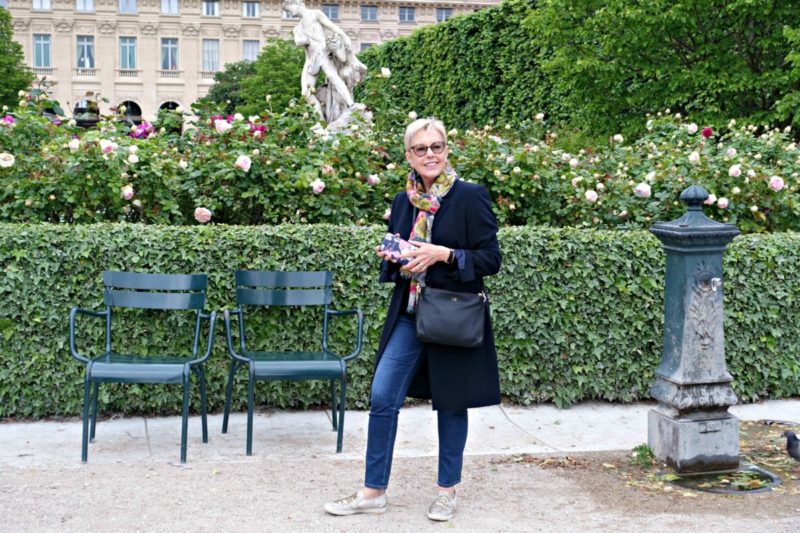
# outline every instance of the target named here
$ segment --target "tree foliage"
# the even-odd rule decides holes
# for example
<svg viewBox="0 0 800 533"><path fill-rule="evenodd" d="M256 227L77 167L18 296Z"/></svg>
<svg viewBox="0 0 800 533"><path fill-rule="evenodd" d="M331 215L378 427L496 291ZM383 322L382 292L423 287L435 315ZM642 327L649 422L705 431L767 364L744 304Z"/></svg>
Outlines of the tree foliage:
<svg viewBox="0 0 800 533"><path fill-rule="evenodd" d="M785 58L792 48L784 32L784 25L798 26L800 14L795 0L655 0L644 2L633 0L541 0L526 22L542 48L541 67L563 95L565 107L578 123L609 133L623 125L630 127L642 114L669 108L691 114L696 119L720 123L731 118L744 118L758 122L774 122L786 117L777 111L776 105L784 94L797 89L798 77L793 75Z"/></svg>
<svg viewBox="0 0 800 533"><path fill-rule="evenodd" d="M214 76L215 83L210 89L207 95L200 99L198 103L201 106L212 105L217 104L225 114L233 114L237 108L245 103L244 95L242 93L242 83L245 78L255 73L255 67L252 61L243 60L238 62L230 63L226 64L224 70L217 72Z"/></svg>
<svg viewBox="0 0 800 533"><path fill-rule="evenodd" d="M17 93L28 88L34 78L30 70L25 64L22 46L13 39L13 31L10 13L5 9L0 9L0 71L2 75L0 79L0 105L5 105L11 107L19 100Z"/></svg>
<svg viewBox="0 0 800 533"><path fill-rule="evenodd" d="M290 100L300 98L300 79L304 58L304 51L289 40L271 39L266 43L254 64L254 70L253 74L243 79L240 93L244 103L238 106L236 110L245 115L255 115L264 112L268 107L266 101L267 94L271 96L270 108L281 110L287 107Z"/></svg>

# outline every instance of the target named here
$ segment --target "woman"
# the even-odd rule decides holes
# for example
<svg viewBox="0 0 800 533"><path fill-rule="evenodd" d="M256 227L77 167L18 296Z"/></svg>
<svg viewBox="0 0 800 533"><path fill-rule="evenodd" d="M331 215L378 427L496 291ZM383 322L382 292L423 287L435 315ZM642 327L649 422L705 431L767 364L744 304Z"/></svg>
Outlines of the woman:
<svg viewBox="0 0 800 533"><path fill-rule="evenodd" d="M364 488L351 496L325 504L326 512L337 515L385 512L387 505L385 491L388 485L399 411L406 396L431 399L438 418L439 452L437 494L428 511L430 520L446 521L453 517L457 502L455 488L460 481L468 425L467 408L498 404L500 400L498 369L488 307L484 317L485 331L483 344L476 349L423 343L416 338L414 314L418 286L427 286L462 292L479 293L483 288L483 277L498 273L502 257L496 240L497 226L486 188L459 180L449 164L446 130L440 120L419 118L408 126L405 135L406 158L412 168L404 191L394 198L388 230L417 245L419 249L403 253L411 260L404 266L389 261L386 253L375 250L382 259L380 281L396 283L380 342L372 387Z"/></svg>

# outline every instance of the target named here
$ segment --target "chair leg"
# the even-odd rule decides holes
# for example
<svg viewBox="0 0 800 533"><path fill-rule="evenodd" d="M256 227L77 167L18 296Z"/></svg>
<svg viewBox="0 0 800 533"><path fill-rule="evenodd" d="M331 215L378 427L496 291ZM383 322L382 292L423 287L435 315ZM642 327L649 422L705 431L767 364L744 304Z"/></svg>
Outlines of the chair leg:
<svg viewBox="0 0 800 533"><path fill-rule="evenodd" d="M88 459L88 448L89 426L89 411L91 399L90 392L91 385L87 369L87 375L85 376L84 387L84 398L82 418L82 438L81 459L83 463L86 463Z"/></svg>
<svg viewBox="0 0 800 533"><path fill-rule="evenodd" d="M182 416L181 439L180 462L182 464L186 463L187 447L188 420L189 404L190 397L189 394L189 385L190 383L189 374L188 372L184 374L183 383L183 399Z"/></svg>
<svg viewBox="0 0 800 533"><path fill-rule="evenodd" d="M247 457L248 456L252 455L253 425L253 413L254 399L255 379L252 368L250 371L248 389L248 400L247 423L246 452Z"/></svg>
<svg viewBox="0 0 800 533"><path fill-rule="evenodd" d="M330 380L330 392L331 404L332 422L333 430L337 430L337 417L336 394L336 380Z"/></svg>
<svg viewBox="0 0 800 533"><path fill-rule="evenodd" d="M206 382L204 369L201 364L198 369L198 373L200 393L201 409L202 431L202 443L208 443L207 405Z"/></svg>
<svg viewBox="0 0 800 533"><path fill-rule="evenodd" d="M226 434L228 430L228 421L232 398L233 383L235 374L238 369L237 361L232 361L230 366L226 389L223 418L222 433Z"/></svg>
<svg viewBox="0 0 800 533"><path fill-rule="evenodd" d="M336 453L341 453L343 441L343 432L345 411L346 391L346 377L344 374L341 379L341 391L339 407L339 423L337 439L337 446Z"/></svg>
<svg viewBox="0 0 800 533"><path fill-rule="evenodd" d="M95 438L96 422L98 410L99 382L95 382L93 385L92 399L91 404L91 423L89 437L89 442L93 442Z"/></svg>

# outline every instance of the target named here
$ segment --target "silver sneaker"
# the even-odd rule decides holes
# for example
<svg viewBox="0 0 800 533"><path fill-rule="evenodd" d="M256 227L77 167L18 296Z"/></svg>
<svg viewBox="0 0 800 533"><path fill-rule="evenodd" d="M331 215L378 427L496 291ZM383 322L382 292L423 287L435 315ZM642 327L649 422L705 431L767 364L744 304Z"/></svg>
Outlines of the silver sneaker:
<svg viewBox="0 0 800 533"><path fill-rule="evenodd" d="M325 511L333 515L344 516L362 513L384 513L387 509L387 501L385 493L377 497L368 499L363 497L363 492L359 490L355 493L347 497L329 502L324 505Z"/></svg>
<svg viewBox="0 0 800 533"><path fill-rule="evenodd" d="M429 519L436 521L448 521L452 519L455 513L457 504L457 496L453 493L452 498L447 492L440 492L430 506L427 515Z"/></svg>

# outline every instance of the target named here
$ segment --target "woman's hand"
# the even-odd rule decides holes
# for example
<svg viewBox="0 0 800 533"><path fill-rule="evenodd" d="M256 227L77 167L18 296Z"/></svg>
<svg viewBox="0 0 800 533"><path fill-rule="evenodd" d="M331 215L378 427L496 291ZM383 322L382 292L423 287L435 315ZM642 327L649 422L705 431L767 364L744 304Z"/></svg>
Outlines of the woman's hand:
<svg viewBox="0 0 800 533"><path fill-rule="evenodd" d="M402 257L411 258L411 261L404 267L414 273L422 272L435 263L440 261L445 263L449 256L451 250L449 248L424 242L415 241L411 243L419 248L415 250L403 252Z"/></svg>

